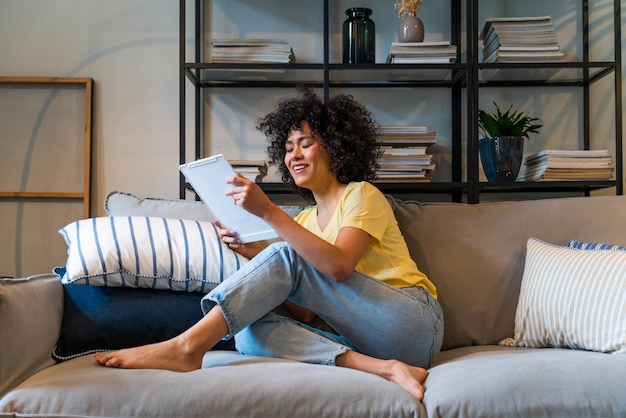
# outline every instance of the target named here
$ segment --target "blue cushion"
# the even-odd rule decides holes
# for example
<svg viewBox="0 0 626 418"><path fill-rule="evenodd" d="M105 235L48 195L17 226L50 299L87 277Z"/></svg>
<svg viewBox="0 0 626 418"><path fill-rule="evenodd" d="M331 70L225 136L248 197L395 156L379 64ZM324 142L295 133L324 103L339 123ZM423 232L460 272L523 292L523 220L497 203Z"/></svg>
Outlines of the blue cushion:
<svg viewBox="0 0 626 418"><path fill-rule="evenodd" d="M65 303L61 334L52 356L58 360L65 360L99 351L112 350L147 344L165 340L177 335L198 321L203 316L200 305L200 300L204 295L199 292L186 292L138 288L89 286L64 284ZM215 349L234 349L234 340L219 342Z"/></svg>

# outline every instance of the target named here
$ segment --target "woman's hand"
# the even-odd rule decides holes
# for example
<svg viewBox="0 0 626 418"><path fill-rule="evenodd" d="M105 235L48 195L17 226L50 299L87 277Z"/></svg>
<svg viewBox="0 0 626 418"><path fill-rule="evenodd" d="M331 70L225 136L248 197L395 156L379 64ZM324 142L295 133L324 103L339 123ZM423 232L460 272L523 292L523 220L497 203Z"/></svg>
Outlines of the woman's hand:
<svg viewBox="0 0 626 418"><path fill-rule="evenodd" d="M251 259L264 249L264 245L259 242L254 242L245 244L240 241L235 231L225 228L216 220L214 223L218 231L221 241L226 244L229 248L247 258Z"/></svg>
<svg viewBox="0 0 626 418"><path fill-rule="evenodd" d="M226 182L231 185L231 189L227 190L226 195L232 197L235 204L242 207L251 213L262 218L269 211L275 208L275 206L263 191L256 183L249 180L240 174L228 178Z"/></svg>

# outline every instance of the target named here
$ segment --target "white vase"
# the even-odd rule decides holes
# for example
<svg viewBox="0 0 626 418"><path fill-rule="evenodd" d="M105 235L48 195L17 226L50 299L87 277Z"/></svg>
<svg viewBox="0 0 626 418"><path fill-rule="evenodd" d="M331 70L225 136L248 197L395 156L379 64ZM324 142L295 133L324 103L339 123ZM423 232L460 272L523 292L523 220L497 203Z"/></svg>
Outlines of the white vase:
<svg viewBox="0 0 626 418"><path fill-rule="evenodd" d="M398 29L398 42L422 42L424 39L424 26L422 20L416 16L416 14L412 12L408 12L403 19L401 19L399 28Z"/></svg>

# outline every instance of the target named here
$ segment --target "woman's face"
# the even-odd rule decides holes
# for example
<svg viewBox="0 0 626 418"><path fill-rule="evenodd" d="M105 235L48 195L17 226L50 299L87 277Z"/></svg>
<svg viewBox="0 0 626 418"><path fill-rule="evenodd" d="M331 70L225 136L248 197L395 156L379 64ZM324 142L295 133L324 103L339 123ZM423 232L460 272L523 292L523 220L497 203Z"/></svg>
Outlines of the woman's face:
<svg viewBox="0 0 626 418"><path fill-rule="evenodd" d="M324 148L320 137L312 135L308 122L302 122L300 130L294 130L290 132L285 144L286 151L284 161L293 179L297 186L309 189L313 191L317 188L327 186L333 175L331 171L331 156Z"/></svg>

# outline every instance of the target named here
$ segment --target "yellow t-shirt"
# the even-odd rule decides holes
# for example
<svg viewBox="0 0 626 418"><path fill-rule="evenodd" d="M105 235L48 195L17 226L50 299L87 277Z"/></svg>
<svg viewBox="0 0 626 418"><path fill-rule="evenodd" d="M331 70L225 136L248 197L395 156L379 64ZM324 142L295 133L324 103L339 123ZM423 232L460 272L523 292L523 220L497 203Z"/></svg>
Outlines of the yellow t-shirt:
<svg viewBox="0 0 626 418"><path fill-rule="evenodd" d="M318 236L329 242L334 243L341 227L353 227L364 231L370 235L370 242L364 255L356 267L357 271L380 280L395 287L400 288L419 286L426 288L433 297L437 297L435 287L428 279L424 273L420 272L415 263L411 258L405 240L401 233L396 219L390 205L384 195L374 186L367 182L351 182L347 187L327 227L322 231L317 220L317 207L313 206L302 211L294 220Z"/></svg>

